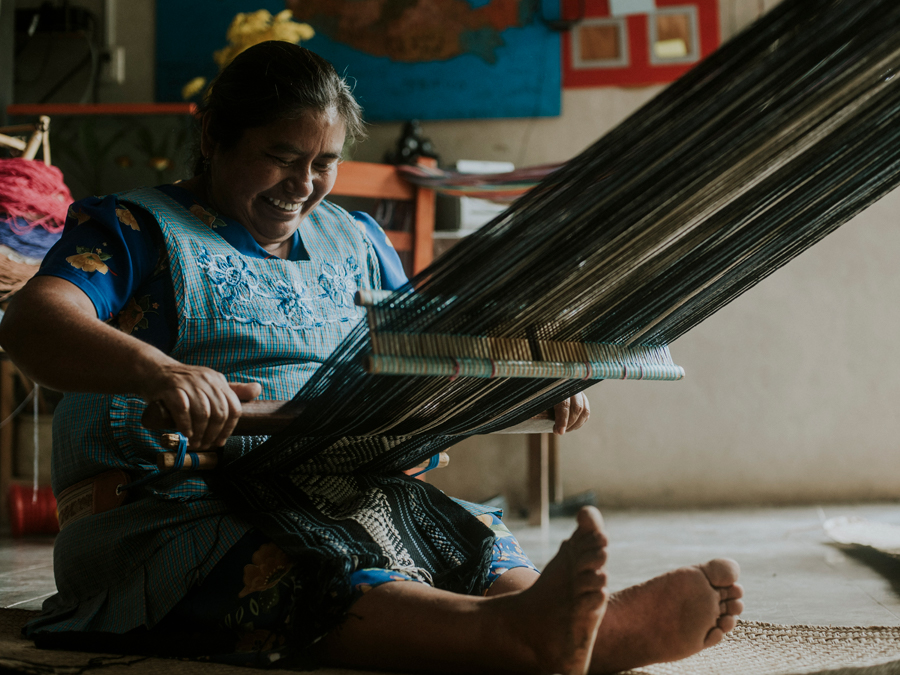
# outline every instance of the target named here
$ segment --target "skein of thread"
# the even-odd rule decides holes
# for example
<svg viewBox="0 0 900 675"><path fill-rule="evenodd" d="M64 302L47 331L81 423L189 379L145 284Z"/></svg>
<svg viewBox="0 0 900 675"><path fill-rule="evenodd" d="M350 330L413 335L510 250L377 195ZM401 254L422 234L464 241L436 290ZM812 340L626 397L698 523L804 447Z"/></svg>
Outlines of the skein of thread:
<svg viewBox="0 0 900 675"><path fill-rule="evenodd" d="M25 231L40 226L50 232L56 233L63 229L69 205L73 201L71 193L64 182L62 173L57 167L45 165L43 162L18 158L0 159L0 218L4 214L10 217L11 227L15 230ZM24 228L15 221L18 216L29 223Z"/></svg>

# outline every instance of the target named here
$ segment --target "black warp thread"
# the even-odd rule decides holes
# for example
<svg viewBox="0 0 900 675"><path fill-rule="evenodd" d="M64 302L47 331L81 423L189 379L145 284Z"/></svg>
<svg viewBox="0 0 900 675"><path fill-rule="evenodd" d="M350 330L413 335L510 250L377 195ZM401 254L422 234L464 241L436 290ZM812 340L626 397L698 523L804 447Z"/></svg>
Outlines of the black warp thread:
<svg viewBox="0 0 900 675"><path fill-rule="evenodd" d="M381 329L391 332L654 345L668 344L893 189L900 181L900 5L895 0L785 0L585 151L551 175L484 228L464 240L380 305L387 313ZM474 433L494 431L537 414L594 382L574 381L457 379L366 375L361 360L372 350L366 325L353 331L297 396L307 407L287 429L226 467L235 502L269 523L262 528L286 550L322 523L304 495L284 482L284 476L356 474L387 486L397 470L408 468ZM332 567L348 555L369 555L362 541L337 539L322 543L322 566L338 577L347 570ZM483 565L484 532L454 530L458 547ZM433 517L453 510L452 502L440 494L427 494ZM448 590L479 590L460 576L449 580ZM439 570L443 561L427 555L422 563ZM403 491L394 492L398 509L404 505ZM334 607L331 616L345 615L346 607ZM334 536L333 523L322 526Z"/></svg>

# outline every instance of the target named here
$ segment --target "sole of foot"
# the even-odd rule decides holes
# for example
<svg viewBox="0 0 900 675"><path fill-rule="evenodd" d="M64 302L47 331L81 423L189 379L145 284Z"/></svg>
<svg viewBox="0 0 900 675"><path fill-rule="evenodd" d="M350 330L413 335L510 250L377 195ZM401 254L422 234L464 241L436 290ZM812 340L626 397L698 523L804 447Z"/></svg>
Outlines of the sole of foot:
<svg viewBox="0 0 900 675"><path fill-rule="evenodd" d="M718 643L736 624L736 618L743 610L743 588L737 583L740 571L737 562L729 559L715 559L703 564L681 568L611 595L603 623L599 627L590 671L594 673L611 673L662 662L680 660Z"/></svg>

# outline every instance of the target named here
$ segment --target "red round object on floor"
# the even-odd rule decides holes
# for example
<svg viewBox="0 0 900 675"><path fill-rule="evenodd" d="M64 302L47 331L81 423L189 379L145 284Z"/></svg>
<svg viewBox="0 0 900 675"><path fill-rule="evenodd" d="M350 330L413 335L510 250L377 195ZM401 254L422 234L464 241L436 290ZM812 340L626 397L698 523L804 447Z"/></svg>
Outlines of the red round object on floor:
<svg viewBox="0 0 900 675"><path fill-rule="evenodd" d="M55 534L59 532L59 524L57 514L57 506L55 498L50 487L39 487L35 496L33 488L14 484L9 486L8 501L12 537L19 537L30 534Z"/></svg>

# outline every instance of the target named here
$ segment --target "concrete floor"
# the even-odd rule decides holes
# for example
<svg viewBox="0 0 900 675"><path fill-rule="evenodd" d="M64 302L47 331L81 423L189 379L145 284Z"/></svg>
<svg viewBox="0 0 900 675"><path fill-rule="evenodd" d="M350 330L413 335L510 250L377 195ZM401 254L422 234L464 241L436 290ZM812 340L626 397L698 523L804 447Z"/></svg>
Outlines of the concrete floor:
<svg viewBox="0 0 900 675"><path fill-rule="evenodd" d="M612 591L629 586L678 566L696 563L715 557L732 557L741 563L746 604L745 619L787 624L859 625L900 625L900 561L871 553L849 552L829 543L820 525L824 519L848 514L886 523L900 523L900 504L871 504L858 506L723 509L712 511L606 511L604 515L611 542L608 566ZM0 606L39 610L42 600L54 592L51 537L15 540L0 537ZM543 531L515 520L507 521L526 551L539 567L549 561L559 544L572 530L572 520L558 519Z"/></svg>

